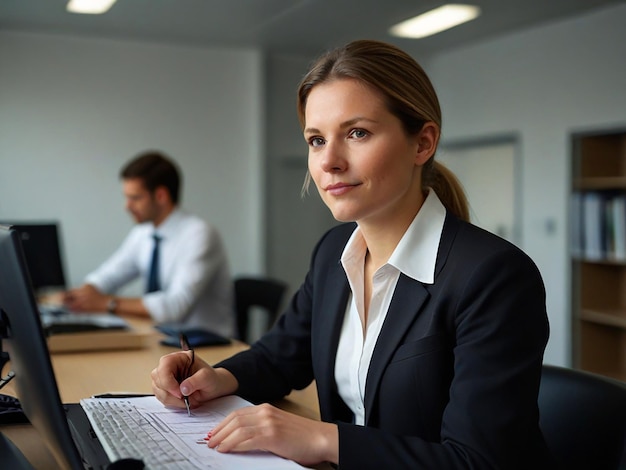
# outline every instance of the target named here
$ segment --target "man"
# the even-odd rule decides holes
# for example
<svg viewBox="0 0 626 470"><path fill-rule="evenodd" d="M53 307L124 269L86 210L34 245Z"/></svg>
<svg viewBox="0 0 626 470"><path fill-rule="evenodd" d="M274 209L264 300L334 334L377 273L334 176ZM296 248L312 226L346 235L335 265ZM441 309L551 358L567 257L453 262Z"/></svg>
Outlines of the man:
<svg viewBox="0 0 626 470"><path fill-rule="evenodd" d="M158 323L174 322L183 323L187 326L205 328L227 337L234 337L233 286L225 251L220 235L213 227L196 216L179 209L180 174L174 163L159 152L150 151L140 155L128 163L120 172L127 209L137 223L114 254L97 269L86 277L85 284L66 293L64 300L70 310L82 312L98 312L107 311L117 314L151 317ZM140 298L119 297L114 294L118 289L140 276L146 280L146 293Z"/></svg>

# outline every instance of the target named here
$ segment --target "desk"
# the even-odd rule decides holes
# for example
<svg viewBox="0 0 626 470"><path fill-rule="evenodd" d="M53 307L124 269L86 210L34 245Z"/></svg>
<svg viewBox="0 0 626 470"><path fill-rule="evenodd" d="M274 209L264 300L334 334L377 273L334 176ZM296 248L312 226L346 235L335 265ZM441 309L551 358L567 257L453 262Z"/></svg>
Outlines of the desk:
<svg viewBox="0 0 626 470"><path fill-rule="evenodd" d="M152 327L151 320L128 319L134 330L145 333L147 337L145 349L115 350L50 354L61 398L64 403L77 403L80 399L100 393L124 391L142 393L152 393L151 386L150 372L157 364L160 356L176 350L159 344L162 335ZM0 431L18 447L37 470L56 470L56 466L31 425L0 425ZM301 391L295 391L287 397L275 403L278 407L308 418L319 419L319 414L316 391L314 384ZM230 345L196 348L194 352L211 365L249 347L245 344L234 340ZM16 395L10 382L1 392L10 395ZM331 467L324 465L316 468L325 469Z"/></svg>

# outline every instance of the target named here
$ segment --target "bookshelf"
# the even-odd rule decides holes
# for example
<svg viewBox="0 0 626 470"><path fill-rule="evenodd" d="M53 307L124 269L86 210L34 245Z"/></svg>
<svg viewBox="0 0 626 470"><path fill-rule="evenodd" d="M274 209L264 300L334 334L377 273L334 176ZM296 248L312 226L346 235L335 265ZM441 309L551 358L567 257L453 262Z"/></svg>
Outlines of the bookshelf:
<svg viewBox="0 0 626 470"><path fill-rule="evenodd" d="M572 299L573 357L574 367L621 380L626 382L626 129L603 132L581 133L572 135L573 165L572 171L571 210L572 230L570 243L572 267Z"/></svg>

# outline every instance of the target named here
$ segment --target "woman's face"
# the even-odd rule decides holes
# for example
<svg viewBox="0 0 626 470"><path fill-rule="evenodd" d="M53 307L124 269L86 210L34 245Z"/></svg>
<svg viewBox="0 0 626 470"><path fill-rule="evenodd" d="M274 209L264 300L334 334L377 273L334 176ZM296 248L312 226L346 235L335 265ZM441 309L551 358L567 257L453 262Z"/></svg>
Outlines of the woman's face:
<svg viewBox="0 0 626 470"><path fill-rule="evenodd" d="M323 200L337 220L364 223L388 223L396 218L415 214L422 203L421 180L420 135L408 137L399 119L388 111L380 94L372 88L354 79L340 79L317 85L311 90L306 103L304 136L309 146L308 169Z"/></svg>

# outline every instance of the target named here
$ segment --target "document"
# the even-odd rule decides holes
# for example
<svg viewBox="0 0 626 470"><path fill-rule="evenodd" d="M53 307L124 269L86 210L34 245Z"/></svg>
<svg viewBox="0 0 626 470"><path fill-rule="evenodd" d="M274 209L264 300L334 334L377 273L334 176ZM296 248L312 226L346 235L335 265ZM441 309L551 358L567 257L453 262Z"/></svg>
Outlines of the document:
<svg viewBox="0 0 626 470"><path fill-rule="evenodd" d="M288 470L305 468L294 462L265 451L241 453L221 453L209 447L204 439L210 431L232 411L245 406L252 406L250 402L234 395L215 399L198 408L192 409L190 417L184 409L166 408L153 396L126 398L122 400L118 398L92 398L81 400L84 409L89 408L89 402L97 401L101 403L109 401L118 406L121 400L132 413L137 414L147 432L153 435L156 430L158 439L183 452L192 468L203 469L228 470L232 469L243 470ZM97 434L98 423L94 423L92 417L87 413Z"/></svg>

